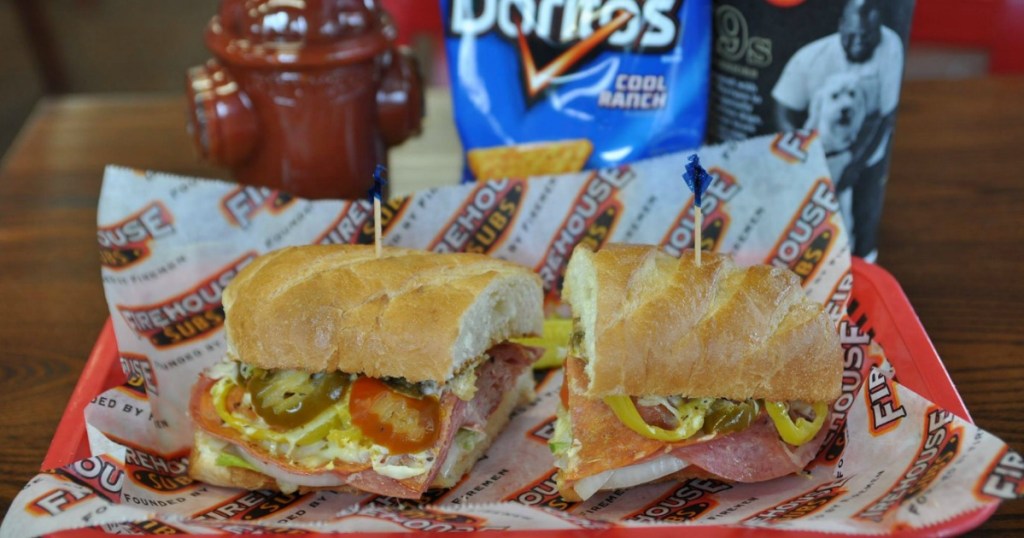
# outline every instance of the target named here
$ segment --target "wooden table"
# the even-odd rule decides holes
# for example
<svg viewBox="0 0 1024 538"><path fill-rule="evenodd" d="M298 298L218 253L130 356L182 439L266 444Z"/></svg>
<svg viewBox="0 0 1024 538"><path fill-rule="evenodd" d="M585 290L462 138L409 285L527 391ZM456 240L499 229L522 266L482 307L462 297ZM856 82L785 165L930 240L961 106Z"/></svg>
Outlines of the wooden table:
<svg viewBox="0 0 1024 538"><path fill-rule="evenodd" d="M1024 449L1024 144L1024 78L941 82L910 82L904 88L882 229L879 262L900 280L976 422L1019 450ZM205 177L223 176L223 172L198 162L184 131L182 98L175 96L69 97L40 103L6 157L0 171L0 461L0 513L39 467L70 393L107 314L100 278L95 231L97 198L104 164L111 163ZM397 195L427 185L455 181L459 165L447 97L433 92L428 99L427 137L408 144L392 157ZM992 534L1016 535L1024 532L1024 502L1006 503L981 529Z"/></svg>

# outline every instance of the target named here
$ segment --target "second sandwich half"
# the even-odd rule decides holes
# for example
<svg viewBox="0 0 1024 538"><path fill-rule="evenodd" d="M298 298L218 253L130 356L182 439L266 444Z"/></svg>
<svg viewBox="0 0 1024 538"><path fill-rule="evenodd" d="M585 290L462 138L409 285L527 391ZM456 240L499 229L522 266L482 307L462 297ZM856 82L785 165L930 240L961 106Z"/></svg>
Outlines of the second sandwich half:
<svg viewBox="0 0 1024 538"><path fill-rule="evenodd" d="M419 498L430 487L452 487L484 452L508 420L512 409L533 397L531 365L541 351L509 342L511 338L540 334L543 323L541 284L535 273L514 264L475 254L438 254L402 249L386 249L378 259L372 246L310 246L285 249L258 258L235 278L224 294L228 357L202 375L192 392L191 413L197 432L190 465L190 476L207 483L251 489L348 488L409 499Z"/></svg>
<svg viewBox="0 0 1024 538"><path fill-rule="evenodd" d="M556 456L559 489L566 499L586 499L598 491L633 486L667 478L707 477L734 482L759 482L801 471L816 453L828 428L822 428L840 391L843 361L836 328L819 305L807 298L795 273L771 266L738 267L729 257L708 252L699 266L689 254L677 260L652 246L609 244L596 253L582 246L575 249L566 273L564 296L573 309L574 325L560 407L551 446Z"/></svg>

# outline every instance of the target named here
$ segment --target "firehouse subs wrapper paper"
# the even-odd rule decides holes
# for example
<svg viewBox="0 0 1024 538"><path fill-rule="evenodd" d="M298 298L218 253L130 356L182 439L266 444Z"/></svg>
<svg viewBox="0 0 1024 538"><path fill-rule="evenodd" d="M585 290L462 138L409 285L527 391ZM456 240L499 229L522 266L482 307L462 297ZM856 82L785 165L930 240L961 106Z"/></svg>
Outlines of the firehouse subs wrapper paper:
<svg viewBox="0 0 1024 538"><path fill-rule="evenodd" d="M119 533L288 531L355 531L600 528L671 523L710 524L870 533L929 526L1016 495L1022 459L1001 441L937 407L901 385L877 343L843 316L852 284L847 238L831 187L824 155L816 139L796 132L699 150L700 158L715 179L703 199L703 244L705 249L734 254L742 264L767 263L789 267L802 277L808 294L822 303L839 326L845 353L844 393L832 410L827 441L806 474L758 484L737 485L698 479L603 492L580 504L563 500L555 491L549 447L562 372L554 369L539 381L536 401L518 412L482 461L452 490L431 492L421 505L378 496L323 491L298 494L228 490L190 481L186 473L191 431L185 410L189 389L200 371L220 359L224 350L220 294L231 278L257 255L292 244L373 242L370 202L306 201L268 190L112 167L106 171L98 218L102 273L123 367L130 382L97 395L84 413L93 457L35 477L16 498L0 535L26 536L79 527L96 527ZM617 168L529 180L505 180L431 189L384 204L385 243L443 251L472 250L510 259L534 268L543 278L553 312L557 311L557 288L574 244L617 242L656 243L675 255L692 244L693 200L679 179L689 151Z"/></svg>

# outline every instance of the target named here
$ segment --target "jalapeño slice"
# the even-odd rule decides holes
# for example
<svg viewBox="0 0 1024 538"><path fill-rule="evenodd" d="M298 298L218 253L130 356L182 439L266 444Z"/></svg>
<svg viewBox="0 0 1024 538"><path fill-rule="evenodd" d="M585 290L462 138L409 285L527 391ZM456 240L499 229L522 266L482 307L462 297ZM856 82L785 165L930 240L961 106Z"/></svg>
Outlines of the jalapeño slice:
<svg viewBox="0 0 1024 538"><path fill-rule="evenodd" d="M326 409L341 400L349 380L348 375L340 372L322 373L313 374L296 370L285 370L277 371L255 370L248 380L247 385L255 412L271 426L290 429L300 427L316 417Z"/></svg>
<svg viewBox="0 0 1024 538"><path fill-rule="evenodd" d="M760 407L756 400L747 400L738 402L722 399L716 399L712 404L704 420L703 429L705 434L720 433L732 433L744 430L752 424L760 412Z"/></svg>

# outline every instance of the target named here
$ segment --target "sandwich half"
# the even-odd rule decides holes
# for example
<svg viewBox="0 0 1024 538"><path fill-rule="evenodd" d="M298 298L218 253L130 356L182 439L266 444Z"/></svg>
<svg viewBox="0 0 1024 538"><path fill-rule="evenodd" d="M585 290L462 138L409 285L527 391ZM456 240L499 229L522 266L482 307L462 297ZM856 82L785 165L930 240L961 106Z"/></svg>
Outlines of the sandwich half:
<svg viewBox="0 0 1024 538"><path fill-rule="evenodd" d="M257 258L232 281L223 294L227 345L225 360L204 372L193 389L190 410L196 430L189 471L191 477L210 484L251 489L352 489L408 499L420 498L428 488L453 486L476 462L509 419L510 411L533 396L532 362L540 356L540 350L511 343L510 338L540 334L543 322L541 281L531 270L477 254L438 254L387 247L378 259L372 246L329 246L290 247Z"/></svg>
<svg viewBox="0 0 1024 538"><path fill-rule="evenodd" d="M705 252L699 268L690 255L677 260L652 246L609 244L596 253L583 246L576 248L568 265L562 297L572 306L574 321L560 407L551 445L559 472L556 480L564 498L585 500L599 490L627 487L662 479L700 476L738 482L759 482L800 471L814 457L827 429L822 427L840 390L843 362L836 329L820 306L807 298L795 273L769 266L739 267L726 256Z"/></svg>

